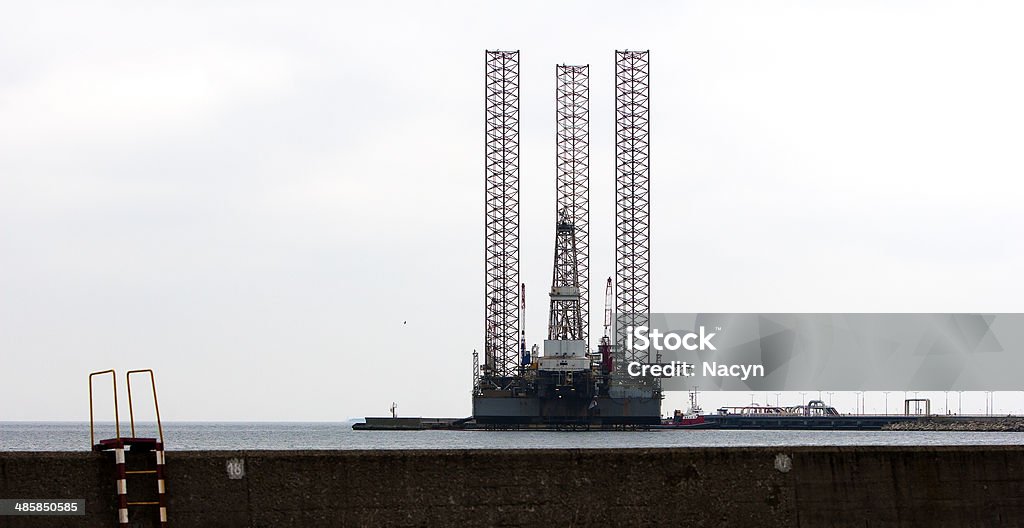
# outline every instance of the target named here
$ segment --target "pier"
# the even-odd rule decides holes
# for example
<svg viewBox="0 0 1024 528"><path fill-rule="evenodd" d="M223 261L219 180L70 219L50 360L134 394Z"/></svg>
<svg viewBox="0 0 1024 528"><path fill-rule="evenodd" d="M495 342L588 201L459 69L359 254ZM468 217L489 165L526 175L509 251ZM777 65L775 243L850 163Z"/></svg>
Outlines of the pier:
<svg viewBox="0 0 1024 528"><path fill-rule="evenodd" d="M1024 517L1024 446L934 446L926 447L828 447L506 450L255 451L167 452L169 525L175 528L365 526L474 526L597 525L793 527L1009 526ZM0 528L112 526L116 517L109 453L83 452L0 452L0 498L84 498L86 515L61 517L0 516ZM504 468L498 479L494 467Z"/></svg>

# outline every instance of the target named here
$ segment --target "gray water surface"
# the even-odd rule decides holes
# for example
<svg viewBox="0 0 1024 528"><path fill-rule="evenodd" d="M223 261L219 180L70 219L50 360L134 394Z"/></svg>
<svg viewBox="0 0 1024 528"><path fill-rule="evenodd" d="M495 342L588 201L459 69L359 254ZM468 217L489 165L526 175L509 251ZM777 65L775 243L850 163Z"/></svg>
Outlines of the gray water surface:
<svg viewBox="0 0 1024 528"><path fill-rule="evenodd" d="M269 422L265 423L239 422L174 422L163 424L166 450L408 449L483 449L693 447L744 446L985 445L1024 445L1024 433L968 432L843 431L750 431L704 430L602 431L565 432L545 431L352 431L350 422ZM85 451L89 449L89 424L85 422L0 422L0 451ZM97 424L97 439L114 437L113 424ZM156 436L155 424L137 424L137 436ZM129 432L123 423L121 436L128 436Z"/></svg>

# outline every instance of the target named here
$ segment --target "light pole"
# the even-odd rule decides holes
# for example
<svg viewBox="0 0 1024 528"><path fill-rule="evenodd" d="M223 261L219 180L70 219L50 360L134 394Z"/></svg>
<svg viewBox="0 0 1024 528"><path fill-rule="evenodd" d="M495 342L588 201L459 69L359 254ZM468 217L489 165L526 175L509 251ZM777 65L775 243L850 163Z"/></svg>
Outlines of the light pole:
<svg viewBox="0 0 1024 528"><path fill-rule="evenodd" d="M780 405L780 399L781 393L777 392L773 394L777 395L776 396L776 407L779 407Z"/></svg>
<svg viewBox="0 0 1024 528"><path fill-rule="evenodd" d="M892 391L883 391L885 398L885 414L888 415L888 407L887 400L888 394Z"/></svg>
<svg viewBox="0 0 1024 528"><path fill-rule="evenodd" d="M855 414L862 414L860 413L861 401L861 396L863 393L863 391L855 391L856 397L856 410Z"/></svg>
<svg viewBox="0 0 1024 528"><path fill-rule="evenodd" d="M835 392L827 392L827 393L829 397L829 406L832 406L832 397L834 393Z"/></svg>
<svg viewBox="0 0 1024 528"><path fill-rule="evenodd" d="M962 391L957 391L958 393L958 415L962 414L962 397L963 391L961 390Z"/></svg>
<svg viewBox="0 0 1024 528"><path fill-rule="evenodd" d="M948 391L944 391L944 410L947 415L949 415L948 402Z"/></svg>
<svg viewBox="0 0 1024 528"><path fill-rule="evenodd" d="M805 405L806 404L806 400L805 398L806 392L800 392L801 398L801 405Z"/></svg>
<svg viewBox="0 0 1024 528"><path fill-rule="evenodd" d="M751 399L751 404L752 406L755 402L755 399L756 393L750 393Z"/></svg>

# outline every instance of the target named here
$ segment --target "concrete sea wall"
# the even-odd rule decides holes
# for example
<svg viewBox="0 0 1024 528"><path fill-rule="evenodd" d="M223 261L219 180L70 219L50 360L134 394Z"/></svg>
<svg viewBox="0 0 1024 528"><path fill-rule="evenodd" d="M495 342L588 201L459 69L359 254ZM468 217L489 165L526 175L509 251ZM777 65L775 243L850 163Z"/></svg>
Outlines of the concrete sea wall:
<svg viewBox="0 0 1024 528"><path fill-rule="evenodd" d="M891 423L882 428L886 430L917 431L975 431L998 432L1024 432L1024 418L1016 417L975 417L953 416L925 417L917 420Z"/></svg>
<svg viewBox="0 0 1024 528"><path fill-rule="evenodd" d="M171 528L362 526L588 526L889 527L918 526L975 527L1024 525L1024 446L969 446L963 447L824 447L561 450L265 451L168 452L166 468ZM110 454L39 452L0 452L0 499L86 499L85 517L0 516L0 528L116 526L114 469ZM128 482L130 499L152 497L152 482L140 476ZM153 511L142 505L133 512L132 526L152 526Z"/></svg>

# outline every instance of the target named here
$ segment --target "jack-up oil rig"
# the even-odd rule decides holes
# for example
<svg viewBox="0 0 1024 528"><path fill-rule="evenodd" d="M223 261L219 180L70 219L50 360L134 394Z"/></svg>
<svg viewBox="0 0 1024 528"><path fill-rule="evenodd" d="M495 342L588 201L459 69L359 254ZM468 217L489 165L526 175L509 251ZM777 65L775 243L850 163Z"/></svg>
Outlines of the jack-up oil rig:
<svg viewBox="0 0 1024 528"><path fill-rule="evenodd" d="M604 333L595 352L589 349L589 65L556 65L556 190L555 237L547 337L541 347L527 348L525 326L525 288L519 277L519 51L486 51L485 76L485 335L483 364L473 352L473 418L477 424L501 427L539 425L606 427L660 424L661 388L657 380L629 377L624 367L630 361L660 361L646 352L624 349L626 327L646 325L650 310L649 177L649 53L645 51L615 51L616 115L616 266L614 289L611 277L606 284Z"/></svg>

